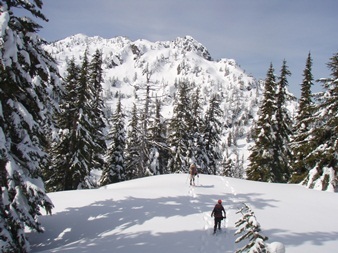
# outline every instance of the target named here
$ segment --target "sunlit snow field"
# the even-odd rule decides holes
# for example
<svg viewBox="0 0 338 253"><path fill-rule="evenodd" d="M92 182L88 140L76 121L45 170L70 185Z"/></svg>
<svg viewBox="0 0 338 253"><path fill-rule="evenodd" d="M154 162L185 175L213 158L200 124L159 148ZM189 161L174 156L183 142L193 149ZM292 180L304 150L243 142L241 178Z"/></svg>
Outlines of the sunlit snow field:
<svg viewBox="0 0 338 253"><path fill-rule="evenodd" d="M56 206L52 216L44 216L40 218L45 230L44 234L32 233L28 234L31 242L32 252L100 252L129 253L134 252L161 253L184 252L190 253L203 252L234 252L241 247L242 243L236 245L234 233L237 229L234 224L241 216L235 212L241 207L243 202L248 204L255 213L263 234L269 237L267 243L280 242L284 244L288 253L312 252L310 253L336 252L338 245L338 222L335 217L338 212L338 194L307 189L297 185L261 183L217 176L201 175L197 180L195 187L190 187L187 174L173 174L145 178L109 185L100 189L68 191L48 194ZM213 219L210 215L213 208L218 199L222 199L227 213L227 221L222 223L223 232L213 236Z"/></svg>

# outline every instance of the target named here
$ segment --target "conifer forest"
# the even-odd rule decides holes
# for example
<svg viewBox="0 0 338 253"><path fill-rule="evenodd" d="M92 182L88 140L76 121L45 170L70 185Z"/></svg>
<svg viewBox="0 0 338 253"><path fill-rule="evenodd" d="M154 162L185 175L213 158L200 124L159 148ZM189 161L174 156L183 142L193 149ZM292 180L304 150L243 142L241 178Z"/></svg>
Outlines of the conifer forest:
<svg viewBox="0 0 338 253"><path fill-rule="evenodd" d="M214 72L204 73L198 62L193 66L190 54L204 62L212 62L212 58L204 47L191 38L187 37L172 44L156 44L164 50L176 49L151 61L141 60L146 51L135 43L127 44L139 71L131 74L132 80L116 76L107 81L106 73L118 68L126 59L115 55L110 62L104 50L85 47L78 58L70 55L63 59L61 68L57 53L63 50L58 43L49 44L38 36L39 22L17 15L15 9L21 8L38 20L47 20L41 11L42 1L0 0L0 214L0 252L28 252L28 243L24 228L43 231L37 218L41 213L41 209L52 204L46 193L58 191L95 188L110 184L155 175L175 173L188 173L190 163L196 163L199 174L210 174L273 183L302 184L307 187L334 192L338 190L338 52L332 52L332 57L326 61L331 74L318 80L313 77L312 70L313 59L310 53L304 56L304 67L301 94L298 99L288 91L288 78L291 72L285 59L279 68L267 63L266 79L258 81L242 72L238 76L233 73L238 70L233 62L220 62L218 71L232 82L225 90L222 82L209 81ZM158 78L161 67L171 65L175 74L172 80ZM188 72L197 78L203 75L204 81L203 85L188 77ZM321 83L323 91L312 93L313 83ZM247 157L240 152L240 140L245 141ZM156 92L160 86L168 92L161 96ZM129 87L129 95L120 88L122 84ZM175 62L183 57L179 65ZM108 90L103 83L109 84Z"/></svg>

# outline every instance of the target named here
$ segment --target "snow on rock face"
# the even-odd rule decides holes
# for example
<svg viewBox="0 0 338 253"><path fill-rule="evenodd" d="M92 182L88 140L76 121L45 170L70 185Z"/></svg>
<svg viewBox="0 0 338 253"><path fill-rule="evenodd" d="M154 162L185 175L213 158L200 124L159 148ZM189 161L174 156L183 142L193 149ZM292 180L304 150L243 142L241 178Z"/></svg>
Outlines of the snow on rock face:
<svg viewBox="0 0 338 253"><path fill-rule="evenodd" d="M188 52L192 51L196 53L204 58L209 61L212 60L211 56L207 49L200 43L196 41L193 37L189 36L186 36L183 38L178 37L173 43L173 48L179 48Z"/></svg>
<svg viewBox="0 0 338 253"><path fill-rule="evenodd" d="M151 97L160 99L162 103L162 116L167 119L171 117L173 104L175 99L178 83L187 81L195 89L200 89L200 104L204 113L207 109L209 98L214 94L219 94L221 101L220 107L224 114L222 118L223 131L221 145L227 148L229 137L234 145L228 153L234 163L239 159L247 161L251 129L254 124L262 97L264 84L248 74L232 59L224 58L218 61L214 61L205 47L200 43L190 36L180 37L172 41L162 41L152 42L142 39L132 41L125 37L117 37L109 39L98 37L89 37L81 33L50 44L45 46L46 50L56 59L61 75L65 75L68 60L74 57L76 64L81 64L86 49L90 58L98 48L102 53L103 68L103 98L108 108L114 110L119 93L121 97L121 103L127 114L131 111L134 103L142 106L145 94L145 88L148 84L151 88Z"/></svg>
<svg viewBox="0 0 338 253"><path fill-rule="evenodd" d="M123 106L128 110L136 98L143 99L143 89L149 80L152 87L152 96L156 96L161 99L165 106L171 106L174 99L178 81L187 81L193 84L201 90L201 105L206 107L209 96L215 93L219 94L222 98L222 107L224 111L226 124L234 124L242 122L241 113L249 114L250 118L256 116L257 106L263 86L238 66L234 60L222 59L218 61L213 61L208 51L205 47L190 36L182 38L177 38L173 41L164 41L152 42L140 39L133 42L124 37L117 37L109 39L105 39L98 37L89 37L82 34L78 34L50 44L44 47L58 62L61 75L65 74L67 61L74 58L77 63L81 64L84 53L87 50L90 57L98 49L103 53L103 91L105 99L109 105L116 105L115 94L121 93ZM148 81L146 71L151 74Z"/></svg>

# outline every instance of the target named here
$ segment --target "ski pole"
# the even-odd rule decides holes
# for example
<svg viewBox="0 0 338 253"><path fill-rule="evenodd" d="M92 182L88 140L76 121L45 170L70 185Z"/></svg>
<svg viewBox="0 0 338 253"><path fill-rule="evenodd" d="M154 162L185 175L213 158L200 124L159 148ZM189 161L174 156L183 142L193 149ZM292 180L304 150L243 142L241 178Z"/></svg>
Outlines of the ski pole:
<svg viewBox="0 0 338 253"><path fill-rule="evenodd" d="M226 228L226 212L225 215L223 219L224 219L224 228Z"/></svg>

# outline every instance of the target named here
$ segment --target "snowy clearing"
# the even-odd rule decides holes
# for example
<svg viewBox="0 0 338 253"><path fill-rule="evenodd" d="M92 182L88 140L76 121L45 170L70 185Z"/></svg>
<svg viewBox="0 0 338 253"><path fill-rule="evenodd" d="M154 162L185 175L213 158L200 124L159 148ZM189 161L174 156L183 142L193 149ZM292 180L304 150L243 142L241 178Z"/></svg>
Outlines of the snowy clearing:
<svg viewBox="0 0 338 253"><path fill-rule="evenodd" d="M255 213L263 234L269 237L267 243L280 242L284 244L287 253L311 252L311 253L334 252L338 249L338 221L334 218L338 212L338 195L333 193L310 190L298 185L272 184L255 182L217 176L201 175L197 179L197 185L193 187L189 186L188 175L184 174L173 174L145 178L109 185L100 189L71 191L52 193L48 194L56 206L52 216L45 216L39 217L46 232L42 234L34 233L28 233L33 252L108 252L121 253L140 252L155 253L184 252L188 253L205 252L234 252L241 247L242 243L236 244L234 233L237 229L234 224L241 216L235 212L241 207L243 202L247 203ZM213 228L213 220L210 216L212 210L218 199L222 199L227 213L226 223L222 222L223 232L212 236Z"/></svg>

